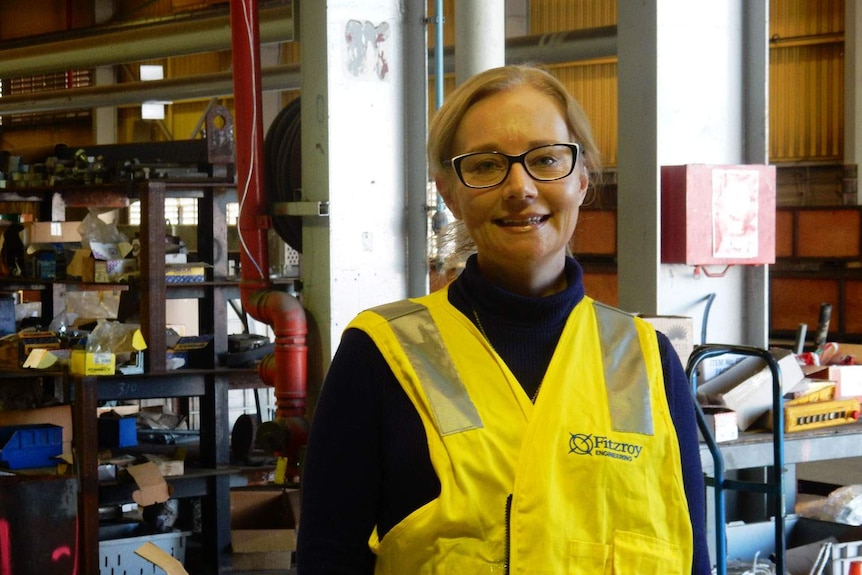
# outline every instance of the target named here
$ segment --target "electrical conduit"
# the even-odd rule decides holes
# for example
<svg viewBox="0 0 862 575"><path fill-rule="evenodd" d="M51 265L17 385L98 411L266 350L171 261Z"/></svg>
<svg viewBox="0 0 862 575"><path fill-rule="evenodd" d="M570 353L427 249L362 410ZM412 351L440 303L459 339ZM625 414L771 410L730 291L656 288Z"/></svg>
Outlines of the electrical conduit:
<svg viewBox="0 0 862 575"><path fill-rule="evenodd" d="M293 463L297 462L300 448L306 444L308 428L305 412L307 389L307 325L305 313L298 300L285 292L274 289L270 279L267 246L267 232L271 225L271 220L265 209L262 178L263 140L259 28L256 0L230 0L230 6L234 94L237 177L240 208L238 226L241 272L240 290L243 307L253 318L272 326L275 335L274 352L260 363L259 372L262 382L274 386L277 406L276 419L289 433L283 454Z"/></svg>

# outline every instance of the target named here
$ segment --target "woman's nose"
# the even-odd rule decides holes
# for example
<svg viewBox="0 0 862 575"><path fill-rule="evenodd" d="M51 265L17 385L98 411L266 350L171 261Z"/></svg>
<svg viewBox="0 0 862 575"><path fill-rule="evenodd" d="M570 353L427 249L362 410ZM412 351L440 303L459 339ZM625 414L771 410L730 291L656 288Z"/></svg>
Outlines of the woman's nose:
<svg viewBox="0 0 862 575"><path fill-rule="evenodd" d="M536 192L535 182L526 170L524 166L519 163L513 163L504 184L507 197L514 197L519 199L534 196Z"/></svg>

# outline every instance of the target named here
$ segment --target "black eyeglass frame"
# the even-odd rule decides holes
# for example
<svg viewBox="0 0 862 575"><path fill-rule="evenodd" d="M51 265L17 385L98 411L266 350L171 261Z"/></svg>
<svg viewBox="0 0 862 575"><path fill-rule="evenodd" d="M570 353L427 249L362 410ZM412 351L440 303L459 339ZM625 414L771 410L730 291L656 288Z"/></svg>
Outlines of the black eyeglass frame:
<svg viewBox="0 0 862 575"><path fill-rule="evenodd" d="M472 189L488 189L502 184L507 178L514 163L518 163L522 165L527 173L533 180L544 182L555 181L563 179L569 176L573 173L578 161L580 154L580 145L572 142L557 142L559 143L546 144L532 148L518 155L510 155L499 151L471 152L459 155L441 163L445 166L452 166L456 174L463 185ZM556 177L547 179L540 178L535 176L527 165L525 161L526 156L535 151L542 148L555 146L563 146L567 147L573 152L573 159L571 168L567 174ZM493 154L505 157L508 161L507 169L501 180L495 184L479 186L471 185L466 182L461 171L461 164L464 159L479 154Z"/></svg>

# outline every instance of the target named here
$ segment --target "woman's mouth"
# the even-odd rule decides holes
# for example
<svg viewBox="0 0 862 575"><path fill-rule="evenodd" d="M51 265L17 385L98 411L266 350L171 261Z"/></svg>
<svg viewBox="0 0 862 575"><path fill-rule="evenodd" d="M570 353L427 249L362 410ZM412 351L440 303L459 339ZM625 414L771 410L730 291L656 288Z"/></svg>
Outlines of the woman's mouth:
<svg viewBox="0 0 862 575"><path fill-rule="evenodd" d="M532 226L540 224L550 218L549 214L540 216L534 216L516 219L512 218L499 218L493 221L498 225L505 227L515 227Z"/></svg>

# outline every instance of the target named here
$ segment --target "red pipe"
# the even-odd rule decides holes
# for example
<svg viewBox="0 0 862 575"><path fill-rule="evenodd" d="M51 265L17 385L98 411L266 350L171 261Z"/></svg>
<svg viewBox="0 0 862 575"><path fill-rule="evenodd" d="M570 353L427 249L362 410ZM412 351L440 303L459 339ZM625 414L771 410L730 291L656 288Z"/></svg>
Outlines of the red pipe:
<svg viewBox="0 0 862 575"><path fill-rule="evenodd" d="M303 308L295 298L282 291L275 290L270 280L267 246L267 233L271 225L263 194L263 136L259 34L257 0L230 0L230 8L234 94L237 177L240 206L238 225L241 273L240 291L243 307L253 318L272 326L275 336L274 353L260 364L259 373L263 382L274 386L277 406L276 421L284 425L290 433L285 453L292 462L297 462L300 448L307 442L308 424L305 417L307 389L306 367L307 363L307 323Z"/></svg>

